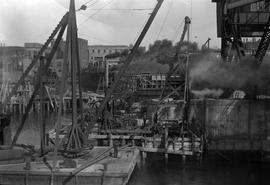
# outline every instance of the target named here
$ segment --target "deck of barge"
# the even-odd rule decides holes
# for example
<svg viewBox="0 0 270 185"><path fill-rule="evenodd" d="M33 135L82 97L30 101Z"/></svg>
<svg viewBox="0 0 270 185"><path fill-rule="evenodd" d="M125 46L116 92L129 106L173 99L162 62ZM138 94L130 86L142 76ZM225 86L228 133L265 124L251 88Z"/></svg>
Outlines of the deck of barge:
<svg viewBox="0 0 270 185"><path fill-rule="evenodd" d="M135 167L137 159L139 156L139 150L135 148L126 148L126 149L119 151L117 159L109 156L102 160L88 167L81 171L68 181L66 185L78 185L76 184L85 185L123 185L127 183ZM37 162L31 162L31 170L25 170L25 163L16 164L0 165L0 184L27 185L46 185L50 184L52 174L50 169L42 161ZM77 168L71 168L59 167L53 174L53 184L64 184L66 183L62 183L69 178L72 173ZM90 151L87 157L81 158L77 160L79 167L83 165L92 159L93 159L109 147L97 147ZM64 160L62 159L58 159L58 164ZM52 164L52 161L48 160L48 164Z"/></svg>

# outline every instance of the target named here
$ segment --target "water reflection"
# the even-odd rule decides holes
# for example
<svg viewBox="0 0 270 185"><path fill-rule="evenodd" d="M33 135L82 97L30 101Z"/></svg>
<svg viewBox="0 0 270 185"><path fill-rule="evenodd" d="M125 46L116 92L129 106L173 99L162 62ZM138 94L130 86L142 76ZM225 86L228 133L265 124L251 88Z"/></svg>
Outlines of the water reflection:
<svg viewBox="0 0 270 185"><path fill-rule="evenodd" d="M37 113L30 113L28 117L23 128L21 133L18 139L17 143L27 144L34 145L36 146L40 144L40 119ZM21 121L22 115L13 115L11 118L11 128L12 138L15 134L17 129L18 128ZM50 113L52 114L47 114L45 119L46 121L46 129L47 131L53 128L56 120L56 114L54 113ZM63 121L66 122L70 120L70 116L69 115L65 115Z"/></svg>
<svg viewBox="0 0 270 185"><path fill-rule="evenodd" d="M244 163L222 162L218 160L206 160L199 164L196 162L187 160L185 164L183 164L181 158L176 156L169 156L168 164L165 161L163 155L149 154L145 163L139 163L128 185L270 185L270 168L269 164L248 163ZM31 114L26 122L26 123L18 140L18 143L37 145L40 145L40 126L39 119L37 114ZM22 116L13 115L11 123L12 133L13 137L19 125ZM56 118L56 114L46 115L47 130L53 128ZM70 120L70 115L65 115L63 121L68 123Z"/></svg>
<svg viewBox="0 0 270 185"><path fill-rule="evenodd" d="M136 169L135 172L131 178L129 185L197 185L270 185L270 178L269 174L270 168L269 164L249 163L224 162L216 160L206 160L200 163L193 161L186 161L184 165L180 158L175 156L170 156L167 165L164 159L161 155L154 154L156 155L151 154L147 159L145 163L140 163Z"/></svg>

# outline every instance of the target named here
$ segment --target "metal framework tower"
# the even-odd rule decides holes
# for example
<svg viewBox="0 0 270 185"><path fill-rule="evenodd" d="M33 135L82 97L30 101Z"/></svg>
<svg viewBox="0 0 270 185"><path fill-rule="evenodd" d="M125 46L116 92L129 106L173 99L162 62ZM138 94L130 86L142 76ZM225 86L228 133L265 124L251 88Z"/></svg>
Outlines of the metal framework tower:
<svg viewBox="0 0 270 185"><path fill-rule="evenodd" d="M221 38L221 55L225 61L240 60L246 55L246 51L243 42L243 38L255 37L260 38L263 43L264 47L259 47L256 53L261 53L260 56L256 54L255 57L260 63L262 60L264 55L263 52L265 52L263 48L266 48L267 41L265 42L266 37L263 36L268 29L269 25L268 25L270 14L270 4L269 0L213 0L211 1L216 3L217 17L217 36Z"/></svg>

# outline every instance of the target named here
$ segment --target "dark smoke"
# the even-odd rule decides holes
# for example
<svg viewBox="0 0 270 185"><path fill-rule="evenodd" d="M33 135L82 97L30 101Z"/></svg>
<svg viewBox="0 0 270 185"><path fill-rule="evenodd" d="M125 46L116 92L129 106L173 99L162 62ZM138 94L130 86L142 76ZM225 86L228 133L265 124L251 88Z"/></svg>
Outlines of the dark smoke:
<svg viewBox="0 0 270 185"><path fill-rule="evenodd" d="M230 63L221 61L221 60L216 58L214 54L209 54L211 55L204 56L201 60L197 60L195 64L191 68L190 74L191 80L191 89L196 91L201 90L209 89L236 90L242 90L249 94L269 94L270 90L268 87L270 84L270 68L269 59L270 57L266 56L262 64L258 65L256 60L251 57L244 59L240 62L232 62Z"/></svg>

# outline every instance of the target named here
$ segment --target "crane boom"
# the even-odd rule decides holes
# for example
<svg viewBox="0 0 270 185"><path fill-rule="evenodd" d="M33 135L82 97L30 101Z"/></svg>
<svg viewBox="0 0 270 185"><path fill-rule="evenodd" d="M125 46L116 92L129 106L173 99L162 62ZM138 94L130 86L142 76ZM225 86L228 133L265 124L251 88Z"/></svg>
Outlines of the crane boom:
<svg viewBox="0 0 270 185"><path fill-rule="evenodd" d="M87 137L91 130L91 128L99 118L101 116L102 112L104 109L109 100L110 100L113 93L119 84L122 77L128 67L135 55L142 41L151 25L163 2L165 1L163 0L158 0L156 5L147 22L141 33L134 46L131 50L124 63L120 69L116 77L114 82L108 90L105 97L98 110L97 114L94 118L93 120L88 126L86 130L86 134L85 134Z"/></svg>
<svg viewBox="0 0 270 185"><path fill-rule="evenodd" d="M182 34L181 33L181 37L178 45L179 47L178 47L177 47L175 56L176 60L178 60L180 52L180 48L182 44L183 43L187 32L191 23L191 21L189 17L187 16L184 18L185 22L185 23ZM180 66L178 62L176 65L172 65L169 70L166 76L166 79L164 88L162 90L160 97L160 102L165 98L167 97L163 97L165 90L166 86L168 83L169 78L175 73L177 72Z"/></svg>
<svg viewBox="0 0 270 185"><path fill-rule="evenodd" d="M187 15L185 18L185 23L183 31L180 39L180 43L182 43L184 40L186 34L189 26L191 23L191 21L189 17Z"/></svg>
<svg viewBox="0 0 270 185"><path fill-rule="evenodd" d="M262 62L268 48L270 43L270 16L266 25L265 24L265 29L262 37L258 47L255 54L255 57L260 64Z"/></svg>

